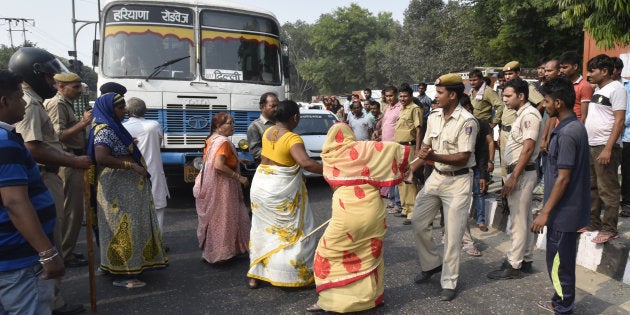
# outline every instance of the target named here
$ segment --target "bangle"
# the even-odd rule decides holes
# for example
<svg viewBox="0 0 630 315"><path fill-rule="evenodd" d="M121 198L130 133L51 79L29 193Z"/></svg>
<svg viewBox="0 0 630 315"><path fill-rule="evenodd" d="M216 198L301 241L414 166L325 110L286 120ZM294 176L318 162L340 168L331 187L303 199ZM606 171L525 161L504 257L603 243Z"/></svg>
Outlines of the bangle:
<svg viewBox="0 0 630 315"><path fill-rule="evenodd" d="M45 258L40 258L38 261L43 265L49 263L57 256L58 256L58 252L56 250L55 252L52 256Z"/></svg>
<svg viewBox="0 0 630 315"><path fill-rule="evenodd" d="M57 252L56 248L54 246L49 249L38 253L39 257L42 257L47 256L53 254Z"/></svg>

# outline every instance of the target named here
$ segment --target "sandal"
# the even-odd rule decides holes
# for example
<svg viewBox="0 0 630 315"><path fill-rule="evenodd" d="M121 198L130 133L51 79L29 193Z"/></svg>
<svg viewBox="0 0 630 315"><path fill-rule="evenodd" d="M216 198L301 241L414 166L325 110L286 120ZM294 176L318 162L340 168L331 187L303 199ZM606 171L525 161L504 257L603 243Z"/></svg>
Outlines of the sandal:
<svg viewBox="0 0 630 315"><path fill-rule="evenodd" d="M487 232L488 231L488 227L485 224L481 223L482 224L478 224L478 226L479 230L483 232Z"/></svg>
<svg viewBox="0 0 630 315"><path fill-rule="evenodd" d="M470 248L463 248L463 251L467 253L468 255L476 257L481 256L482 254L477 248L473 247L468 247Z"/></svg>
<svg viewBox="0 0 630 315"><path fill-rule="evenodd" d="M315 304L312 305L306 308L306 311L309 312L324 312L324 310L315 303Z"/></svg>
<svg viewBox="0 0 630 315"><path fill-rule="evenodd" d="M607 242L612 239L615 239L619 237L618 234L606 233L601 233L601 232L597 234L597 236L591 241L594 243L599 244L603 244Z"/></svg>
<svg viewBox="0 0 630 315"><path fill-rule="evenodd" d="M248 288L251 289L257 289L259 284L257 280L253 278L250 278L248 284Z"/></svg>
<svg viewBox="0 0 630 315"><path fill-rule="evenodd" d="M122 280L117 280L113 281L113 285L119 287L124 287L129 289L145 287L146 283L141 281L137 279L120 279Z"/></svg>
<svg viewBox="0 0 630 315"><path fill-rule="evenodd" d="M554 309L552 301L538 301L537 304L537 306L549 312L554 313Z"/></svg>
<svg viewBox="0 0 630 315"><path fill-rule="evenodd" d="M394 207L387 210L388 215L389 214L393 214L400 213L401 211L401 209L396 207Z"/></svg>

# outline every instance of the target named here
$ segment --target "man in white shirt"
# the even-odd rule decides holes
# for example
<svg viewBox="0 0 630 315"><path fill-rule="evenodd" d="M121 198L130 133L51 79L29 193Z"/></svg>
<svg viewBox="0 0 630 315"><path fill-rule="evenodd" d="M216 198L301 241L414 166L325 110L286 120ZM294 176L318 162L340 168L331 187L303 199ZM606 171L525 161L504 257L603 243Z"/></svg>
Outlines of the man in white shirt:
<svg viewBox="0 0 630 315"><path fill-rule="evenodd" d="M163 226L164 210L167 205L166 197L170 197L167 184L160 150L163 138L162 128L157 121L145 119L146 109L146 105L144 101L138 98L130 98L127 102L127 108L130 118L123 124L129 132L137 141L137 145L147 165L147 171L151 175L152 193L160 231L163 231Z"/></svg>
<svg viewBox="0 0 630 315"><path fill-rule="evenodd" d="M351 111L351 115L348 116L348 123L351 127L355 135L357 141L362 141L369 140L374 128L374 121L370 118L363 114L363 107L360 101L354 101L350 107Z"/></svg>
<svg viewBox="0 0 630 315"><path fill-rule="evenodd" d="M618 169L621 162L621 140L620 136L623 130L627 103L627 93L622 83L612 79L614 67L613 60L605 54L601 54L592 58L587 65L589 81L597 86L593 93L591 101L588 106L588 114L585 122L590 150L591 184L591 220L590 225L580 230L580 232L598 230L598 235L592 240L596 243L601 244L618 237L617 227L620 202L620 195L621 191L618 179ZM603 218L600 219L602 204L604 208Z"/></svg>

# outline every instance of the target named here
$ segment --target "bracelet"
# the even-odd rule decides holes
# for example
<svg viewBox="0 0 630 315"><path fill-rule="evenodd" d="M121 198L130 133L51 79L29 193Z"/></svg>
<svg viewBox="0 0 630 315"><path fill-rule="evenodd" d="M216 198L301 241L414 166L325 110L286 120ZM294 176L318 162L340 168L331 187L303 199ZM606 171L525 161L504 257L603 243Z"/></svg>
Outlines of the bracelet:
<svg viewBox="0 0 630 315"><path fill-rule="evenodd" d="M49 249L38 253L39 257L42 257L56 253L57 253L57 249L54 246Z"/></svg>
<svg viewBox="0 0 630 315"><path fill-rule="evenodd" d="M40 258L39 260L40 264L44 265L45 264L50 263L57 255L58 257L58 252L55 252L52 256L45 258Z"/></svg>
<svg viewBox="0 0 630 315"><path fill-rule="evenodd" d="M126 169L131 169L132 166L130 162L128 161L123 161L123 168Z"/></svg>

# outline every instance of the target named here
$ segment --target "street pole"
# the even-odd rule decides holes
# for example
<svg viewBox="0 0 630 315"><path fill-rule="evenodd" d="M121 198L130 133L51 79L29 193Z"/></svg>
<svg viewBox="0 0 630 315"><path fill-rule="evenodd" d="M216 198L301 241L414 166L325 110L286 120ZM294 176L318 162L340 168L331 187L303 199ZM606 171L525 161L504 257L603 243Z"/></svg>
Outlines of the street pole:
<svg viewBox="0 0 630 315"><path fill-rule="evenodd" d="M77 36L80 31L86 26L92 24L96 24L100 21L77 20L75 13L75 0L72 0L72 13L73 35L73 50L71 55L69 51L70 56L74 58L73 70L76 74L80 72L80 67L78 62L77 43ZM77 30L76 23L83 23ZM99 10L99 14L100 12L100 0L98 2ZM99 18L100 20L100 14Z"/></svg>

